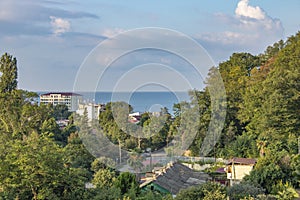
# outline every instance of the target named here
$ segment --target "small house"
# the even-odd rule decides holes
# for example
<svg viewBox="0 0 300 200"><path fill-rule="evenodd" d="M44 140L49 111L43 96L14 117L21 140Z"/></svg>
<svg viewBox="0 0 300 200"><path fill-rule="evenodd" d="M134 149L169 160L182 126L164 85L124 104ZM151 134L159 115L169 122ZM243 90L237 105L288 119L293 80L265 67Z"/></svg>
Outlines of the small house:
<svg viewBox="0 0 300 200"><path fill-rule="evenodd" d="M227 174L227 179L231 180L230 181L230 185L236 184L240 183L240 182L245 176L251 174L249 173L253 170L255 163L256 165L256 161L255 159L245 158L237 158L235 157L228 161L227 166L225 169L225 170Z"/></svg>

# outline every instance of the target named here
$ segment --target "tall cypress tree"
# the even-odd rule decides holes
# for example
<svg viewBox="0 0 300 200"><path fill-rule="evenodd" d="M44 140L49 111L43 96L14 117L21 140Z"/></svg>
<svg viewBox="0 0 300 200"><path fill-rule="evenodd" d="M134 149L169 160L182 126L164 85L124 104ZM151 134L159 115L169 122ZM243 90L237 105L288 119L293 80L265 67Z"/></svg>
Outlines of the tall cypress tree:
<svg viewBox="0 0 300 200"><path fill-rule="evenodd" d="M4 93L6 92L10 92L17 88L17 61L15 57L13 57L7 53L6 53L4 54L3 54L0 60L0 72L2 73L0 79L0 92Z"/></svg>

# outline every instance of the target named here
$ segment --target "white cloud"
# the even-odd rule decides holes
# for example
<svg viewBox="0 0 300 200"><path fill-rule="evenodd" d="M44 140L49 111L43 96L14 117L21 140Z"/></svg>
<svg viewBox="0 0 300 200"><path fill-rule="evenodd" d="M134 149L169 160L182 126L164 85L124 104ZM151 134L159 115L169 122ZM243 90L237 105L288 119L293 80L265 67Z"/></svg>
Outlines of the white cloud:
<svg viewBox="0 0 300 200"><path fill-rule="evenodd" d="M259 7L258 6L254 7L249 5L249 0L240 0L235 11L235 14L238 16L243 17L247 17L259 20L265 19L266 15L264 11Z"/></svg>
<svg viewBox="0 0 300 200"><path fill-rule="evenodd" d="M237 5L235 12L235 18L238 22L241 27L242 28L246 30L259 31L259 32L263 31L272 32L274 33L283 32L283 28L281 23L280 20L272 18L273 17L268 16L266 12L261 8L258 6L253 6L249 5L249 0L240 0L238 4Z"/></svg>
<svg viewBox="0 0 300 200"><path fill-rule="evenodd" d="M108 38L111 38L125 31L124 29L116 28L112 29L106 29L100 34Z"/></svg>
<svg viewBox="0 0 300 200"><path fill-rule="evenodd" d="M220 43L225 45L234 44L246 44L249 39L258 37L254 35L247 35L242 33L230 31L223 31L225 32L217 33L206 33L201 35L201 39L210 42L215 42Z"/></svg>
<svg viewBox="0 0 300 200"><path fill-rule="evenodd" d="M52 16L50 16L52 29L54 34L56 35L60 35L61 34L69 31L71 27L71 25L69 21L65 19L60 18Z"/></svg>
<svg viewBox="0 0 300 200"><path fill-rule="evenodd" d="M198 39L212 49L210 52L213 53L218 51L220 55L223 54L228 56L233 51L247 51L255 54L260 53L268 46L272 44L282 38L284 33L284 30L280 20L272 17L267 14L263 9L258 6L253 6L249 5L249 0L240 0L237 5L235 11L232 15L228 15L221 13L215 14L215 22L216 26L220 26L219 32L209 32L198 35L197 39ZM214 49L218 47L220 49Z"/></svg>
<svg viewBox="0 0 300 200"><path fill-rule="evenodd" d="M16 1L12 0L8 1L0 1L0 20L3 21L12 21L18 19L23 19L21 18L22 16L24 20L24 11L21 9L24 9L24 7L23 3L16 4Z"/></svg>
<svg viewBox="0 0 300 200"><path fill-rule="evenodd" d="M0 11L0 20L9 20L13 18L13 12L12 14L9 10L3 9L1 10Z"/></svg>

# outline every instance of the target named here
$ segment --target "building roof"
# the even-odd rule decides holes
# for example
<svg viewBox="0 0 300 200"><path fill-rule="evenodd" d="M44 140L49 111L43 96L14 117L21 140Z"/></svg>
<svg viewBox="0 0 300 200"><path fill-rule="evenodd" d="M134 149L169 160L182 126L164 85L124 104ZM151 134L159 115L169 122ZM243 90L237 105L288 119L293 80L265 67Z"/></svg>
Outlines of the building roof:
<svg viewBox="0 0 300 200"><path fill-rule="evenodd" d="M256 163L256 159L248 158L239 158L236 157L232 158L230 161L229 159L228 165L232 164L232 163L236 164L251 165L255 165Z"/></svg>
<svg viewBox="0 0 300 200"><path fill-rule="evenodd" d="M225 169L222 167L223 168L219 168L214 172L217 173L221 173L219 174L226 173Z"/></svg>
<svg viewBox="0 0 300 200"><path fill-rule="evenodd" d="M211 180L211 177L209 175L202 172L198 172L194 171L188 167L180 163L174 163L174 164L169 167L170 168L165 168L165 172L157 176L155 180L151 181L147 181L147 183L144 183L142 187L152 182L152 183L156 184L172 193L172 194L176 194L182 189L184 189L191 186L198 185L204 183L208 180Z"/></svg>
<svg viewBox="0 0 300 200"><path fill-rule="evenodd" d="M41 94L41 96L45 95L58 94L66 96L83 96L81 95L76 93L70 92L48 92L50 93Z"/></svg>

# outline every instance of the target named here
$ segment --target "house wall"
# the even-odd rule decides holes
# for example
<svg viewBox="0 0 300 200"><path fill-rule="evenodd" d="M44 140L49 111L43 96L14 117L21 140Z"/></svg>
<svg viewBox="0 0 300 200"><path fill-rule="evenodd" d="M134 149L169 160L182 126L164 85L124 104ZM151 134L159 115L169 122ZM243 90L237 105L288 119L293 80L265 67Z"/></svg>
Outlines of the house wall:
<svg viewBox="0 0 300 200"><path fill-rule="evenodd" d="M101 111L101 105L95 104L79 104L79 106L77 110L76 111L77 114L82 115L83 115L85 108L87 111L87 113L89 121L91 121L95 119L99 119L99 115Z"/></svg>
<svg viewBox="0 0 300 200"><path fill-rule="evenodd" d="M76 111L78 108L79 104L82 100L82 96L71 96L71 102L70 111Z"/></svg>
<svg viewBox="0 0 300 200"><path fill-rule="evenodd" d="M228 180L229 179L241 180L247 175L249 175L253 168L253 166L251 165L238 165L236 164L232 166L228 166L231 168L231 173L227 173Z"/></svg>
<svg viewBox="0 0 300 200"><path fill-rule="evenodd" d="M142 188L140 188L144 191L157 191L163 194L171 194L170 191L167 190L159 185L152 182L151 183L147 185Z"/></svg>

